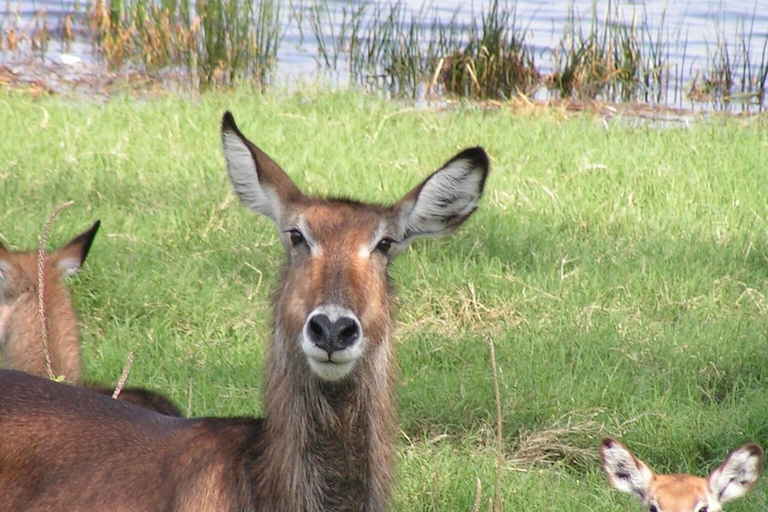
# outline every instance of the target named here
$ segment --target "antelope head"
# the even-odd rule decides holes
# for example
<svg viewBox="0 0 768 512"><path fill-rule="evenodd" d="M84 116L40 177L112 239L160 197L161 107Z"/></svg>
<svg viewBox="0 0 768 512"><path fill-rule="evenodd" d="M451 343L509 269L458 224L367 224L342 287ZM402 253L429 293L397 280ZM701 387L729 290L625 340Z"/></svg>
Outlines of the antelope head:
<svg viewBox="0 0 768 512"><path fill-rule="evenodd" d="M475 210L481 197L488 172L488 157L479 146L460 152L393 205L386 206L366 204L347 199L314 197L304 194L273 160L243 136L230 113L225 113L222 125L223 148L229 175L238 196L246 207L269 218L276 224L287 255L283 278L276 296L276 343L289 345L275 347L278 357L302 359L294 363L304 365L323 381L336 381L346 378L364 361L376 361L379 356L389 354L388 333L390 322L389 263L418 237L443 235L461 225ZM294 343L300 347L300 351L293 350Z"/></svg>

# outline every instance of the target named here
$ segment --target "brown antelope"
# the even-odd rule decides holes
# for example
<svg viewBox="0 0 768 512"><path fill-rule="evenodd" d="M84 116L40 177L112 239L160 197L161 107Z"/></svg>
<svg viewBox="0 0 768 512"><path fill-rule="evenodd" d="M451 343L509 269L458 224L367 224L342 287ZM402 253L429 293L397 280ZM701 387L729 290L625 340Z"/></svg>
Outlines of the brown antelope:
<svg viewBox="0 0 768 512"><path fill-rule="evenodd" d="M222 143L231 182L244 205L275 222L287 255L281 279L274 298L274 335L269 350L266 372L264 418L172 418L120 403L93 393L15 372L0 372L0 511L140 512L245 512L385 511L393 475L393 447L396 424L393 406L392 345L390 340L391 294L387 272L390 261L417 237L446 234L464 222L476 210L488 171L488 160L482 148L467 149L455 156L393 206L370 205L344 199L305 196L277 164L242 135L229 112L222 121Z"/></svg>
<svg viewBox="0 0 768 512"><path fill-rule="evenodd" d="M622 444L611 438L606 438L601 441L600 448L603 468L612 486L621 491L635 495L650 512L720 512L724 503L745 495L751 490L761 474L764 456L762 448L756 444L747 444L730 453L723 464L710 473L708 477L704 478L683 474L661 475L654 473L647 465L637 458Z"/></svg>
<svg viewBox="0 0 768 512"><path fill-rule="evenodd" d="M0 243L0 360L3 368L19 370L42 377L49 376L44 348L43 333L39 308L39 296L38 253L30 251L11 252ZM91 228L75 237L59 250L44 257L43 305L47 335L48 356L53 377L60 377L73 385L82 385L82 364L78 321L71 296L63 281L66 277L78 272L85 261L100 224L98 220ZM177 416L182 414L168 399L159 394L139 388L125 388L118 398L163 413ZM84 385L103 394L112 394L112 388L90 383Z"/></svg>
<svg viewBox="0 0 768 512"><path fill-rule="evenodd" d="M39 284L37 252L10 252L0 243L0 348L2 352L2 367L22 370L35 375L48 376L38 300ZM77 318L69 291L62 281L66 277L79 271L87 256L100 224L98 220L91 228L75 237L59 250L44 257L44 295L43 300L50 362L53 373L76 385L80 385L82 375L79 331Z"/></svg>

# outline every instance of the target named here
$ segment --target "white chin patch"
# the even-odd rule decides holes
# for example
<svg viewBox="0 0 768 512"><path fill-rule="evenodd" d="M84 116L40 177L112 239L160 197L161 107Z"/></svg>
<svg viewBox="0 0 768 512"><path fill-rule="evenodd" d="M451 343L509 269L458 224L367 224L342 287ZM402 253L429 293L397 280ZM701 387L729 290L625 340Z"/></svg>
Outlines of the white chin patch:
<svg viewBox="0 0 768 512"><path fill-rule="evenodd" d="M301 347L307 358L310 367L322 380L335 381L344 378L353 368L358 358L362 355L364 347L364 339L359 339L355 344L344 349L332 352L330 359L326 351L317 347L302 331L301 342Z"/></svg>
<svg viewBox="0 0 768 512"><path fill-rule="evenodd" d="M337 381L342 379L348 375L354 366L355 361L352 361L344 363L335 363L328 361L324 362L318 361L312 357L308 357L309 366L319 378L328 381Z"/></svg>

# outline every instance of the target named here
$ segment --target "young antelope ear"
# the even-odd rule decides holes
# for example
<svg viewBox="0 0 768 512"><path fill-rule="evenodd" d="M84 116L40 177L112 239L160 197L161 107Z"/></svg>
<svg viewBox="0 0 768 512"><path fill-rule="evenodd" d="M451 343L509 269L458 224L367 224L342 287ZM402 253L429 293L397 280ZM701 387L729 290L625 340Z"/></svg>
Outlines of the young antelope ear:
<svg viewBox="0 0 768 512"><path fill-rule="evenodd" d="M616 489L623 492L633 494L639 498L642 503L647 499L649 486L654 476L650 468L637 458L623 445L614 439L607 437L600 442L600 451L602 462L602 466L611 485Z"/></svg>
<svg viewBox="0 0 768 512"><path fill-rule="evenodd" d="M70 241L53 255L54 260L63 277L66 277L75 273L79 270L85 261L97 232L100 226L100 221L97 220L90 229L78 235Z"/></svg>
<svg viewBox="0 0 768 512"><path fill-rule="evenodd" d="M279 225L285 204L301 199L302 194L286 173L267 155L252 143L240 132L231 113L226 111L222 120L222 145L229 176L233 186L242 203L250 209L268 217Z"/></svg>
<svg viewBox="0 0 768 512"><path fill-rule="evenodd" d="M484 150L479 146L462 151L405 196L397 205L398 219L403 241L408 242L416 237L442 235L448 233L460 225L474 212L481 197L489 170L489 160Z"/></svg>
<svg viewBox="0 0 768 512"><path fill-rule="evenodd" d="M756 444L747 444L730 453L724 463L709 475L708 480L712 493L720 504L727 502L745 495L750 491L758 479L762 471L764 456L762 448Z"/></svg>

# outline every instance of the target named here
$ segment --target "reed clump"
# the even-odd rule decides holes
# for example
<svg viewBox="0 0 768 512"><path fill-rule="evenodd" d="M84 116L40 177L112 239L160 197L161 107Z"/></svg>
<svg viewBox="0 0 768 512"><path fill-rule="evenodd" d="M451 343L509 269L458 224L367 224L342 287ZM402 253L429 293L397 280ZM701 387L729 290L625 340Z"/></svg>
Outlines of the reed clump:
<svg viewBox="0 0 768 512"><path fill-rule="evenodd" d="M599 18L595 5L592 11L589 28L585 31L572 4L570 9L566 31L558 47L553 53L553 71L547 79L548 87L562 97L582 100L630 101L660 99L668 91L671 82L667 67L670 42L663 32L663 18L657 34L651 34L647 18L639 19L635 13L630 22L622 18L615 3L609 2L604 17Z"/></svg>
<svg viewBox="0 0 768 512"><path fill-rule="evenodd" d="M534 64L533 54L525 43L524 33L516 22L514 5L492 0L488 11L466 26L459 23L457 13L448 20L441 19L438 12L423 6L421 10L411 13L399 2L387 6L350 3L342 9L342 16L337 30L329 29L323 21L332 19L327 2L313 4L310 9L309 28L317 41L320 67L337 72L345 63L352 83L386 89L393 94L415 97L426 92L442 93L479 99L506 99L518 93L528 93L538 87L541 77Z"/></svg>
<svg viewBox="0 0 768 512"><path fill-rule="evenodd" d="M754 106L762 108L765 102L766 86L768 79L768 34L760 41L755 38L756 5L748 29L746 19L739 20L734 36L735 44L731 43L722 30L718 30L714 48L707 46L707 67L692 78L688 94L692 101L712 103L717 108L728 108L737 102L747 108ZM752 55L761 55L760 63L752 62Z"/></svg>
<svg viewBox="0 0 768 512"><path fill-rule="evenodd" d="M499 5L498 0L493 0L489 11L481 16L480 26L473 20L468 40L464 47L447 54L438 71L438 78L443 90L452 95L482 99L508 99L517 94L529 95L539 87L541 80L541 73L536 69L533 54L525 42L524 33L516 23L514 10Z"/></svg>
<svg viewBox="0 0 768 512"><path fill-rule="evenodd" d="M0 50L21 53L28 52L40 58L44 58L49 48L52 37L46 9L36 9L26 24L22 25L20 13L14 11L8 6L8 16L0 18Z"/></svg>
<svg viewBox="0 0 768 512"><path fill-rule="evenodd" d="M130 63L138 63L151 72L176 71L189 76L194 86L204 87L230 86L241 80L263 85L269 81L271 71L275 66L279 35L279 5L276 0L263 0L257 4L252 0L200 0L193 4L186 0L97 0L89 12L89 22L95 48L110 68L121 68Z"/></svg>

